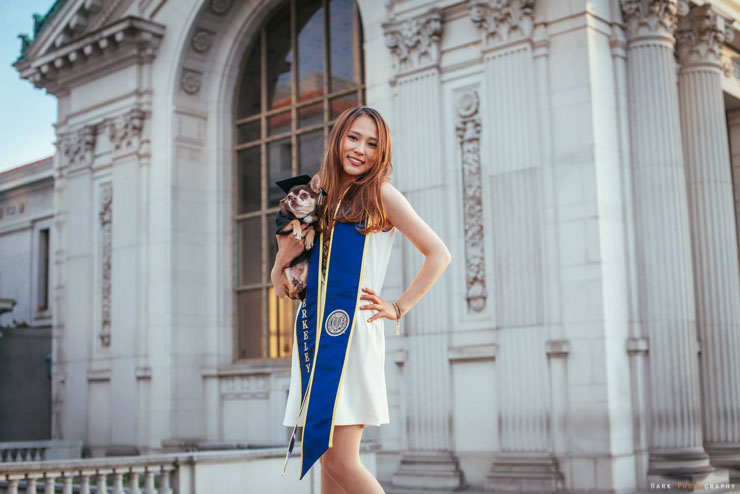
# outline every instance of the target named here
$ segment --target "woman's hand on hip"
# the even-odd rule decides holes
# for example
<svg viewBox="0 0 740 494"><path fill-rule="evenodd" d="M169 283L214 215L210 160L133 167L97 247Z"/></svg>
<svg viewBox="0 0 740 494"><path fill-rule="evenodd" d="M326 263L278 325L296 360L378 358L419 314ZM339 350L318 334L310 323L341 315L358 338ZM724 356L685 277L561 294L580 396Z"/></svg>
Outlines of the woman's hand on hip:
<svg viewBox="0 0 740 494"><path fill-rule="evenodd" d="M392 303L384 300L372 290L368 288L362 288L363 295L359 299L368 301L372 303L358 307L362 310L375 310L378 312L368 319L367 322L371 322L381 318L385 318L396 321L396 313Z"/></svg>

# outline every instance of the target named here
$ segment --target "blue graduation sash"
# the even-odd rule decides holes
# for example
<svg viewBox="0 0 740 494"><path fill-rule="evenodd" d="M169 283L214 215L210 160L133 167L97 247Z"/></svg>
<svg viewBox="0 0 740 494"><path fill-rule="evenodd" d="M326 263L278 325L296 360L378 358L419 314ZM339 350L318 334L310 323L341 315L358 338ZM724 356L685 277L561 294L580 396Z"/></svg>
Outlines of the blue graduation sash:
<svg viewBox="0 0 740 494"><path fill-rule="evenodd" d="M283 476L295 443L297 427L302 411L306 408L306 418L302 434L301 467L300 480L333 442L334 421L338 397L343 378L355 323L355 318L360 299L365 249L367 237L358 232L355 224L336 223L332 229L326 268L327 283L323 284L321 279L322 263L320 248L314 248L309 259L309 269L307 279L306 297L299 308L295 324L295 336L299 351L299 365L301 372L301 402L296 423L293 429L282 472ZM319 246L323 246L323 233L319 239Z"/></svg>

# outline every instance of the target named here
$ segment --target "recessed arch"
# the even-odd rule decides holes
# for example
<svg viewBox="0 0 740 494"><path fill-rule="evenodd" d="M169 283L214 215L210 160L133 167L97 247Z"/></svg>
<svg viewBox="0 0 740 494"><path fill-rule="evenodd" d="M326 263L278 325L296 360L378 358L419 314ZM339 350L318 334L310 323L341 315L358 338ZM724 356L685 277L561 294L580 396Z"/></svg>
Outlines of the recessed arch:
<svg viewBox="0 0 740 494"><path fill-rule="evenodd" d="M215 2L223 7L230 3L223 15L212 11L212 0L201 2L198 14L194 16L187 34L179 42L181 48L176 78L173 82L173 105L177 119L179 112L198 116L204 125L203 151L218 195L213 213L218 233L213 240L218 259L215 278L217 307L215 323L218 329L220 362L225 363L240 359L239 342L235 330L238 314L234 293L237 264L235 239L238 233L233 218L236 189L234 171L238 151L234 149L238 86L249 47L259 38L262 27L285 0L253 0L245 2ZM199 80L191 87L186 87L188 73ZM262 248L263 262L271 255L268 248ZM356 1L358 14L362 11L361 3ZM270 356L269 350L265 344L264 356ZM363 31L362 16L358 15L360 27ZM276 356L286 356L279 351Z"/></svg>

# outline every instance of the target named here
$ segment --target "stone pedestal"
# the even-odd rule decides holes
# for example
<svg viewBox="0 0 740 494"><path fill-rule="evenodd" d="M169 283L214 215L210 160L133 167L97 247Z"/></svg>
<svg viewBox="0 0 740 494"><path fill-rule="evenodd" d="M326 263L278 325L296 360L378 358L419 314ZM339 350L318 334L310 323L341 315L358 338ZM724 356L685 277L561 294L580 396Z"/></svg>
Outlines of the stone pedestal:
<svg viewBox="0 0 740 494"><path fill-rule="evenodd" d="M404 454L399 468L393 476L393 494L415 493L433 491L448 491L456 490L461 487L461 473L458 461L449 451L443 452L416 452L412 451Z"/></svg>
<svg viewBox="0 0 740 494"><path fill-rule="evenodd" d="M560 471L557 459L550 456L519 454L503 454L498 456L492 465L491 469L486 478L486 490L502 493L528 493L539 494L559 492L563 485L563 476Z"/></svg>

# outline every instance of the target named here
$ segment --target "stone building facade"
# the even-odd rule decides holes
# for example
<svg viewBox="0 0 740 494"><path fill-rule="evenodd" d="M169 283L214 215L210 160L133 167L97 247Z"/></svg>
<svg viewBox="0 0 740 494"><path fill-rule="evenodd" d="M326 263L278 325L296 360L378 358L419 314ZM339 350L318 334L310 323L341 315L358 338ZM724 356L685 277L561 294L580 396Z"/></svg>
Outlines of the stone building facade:
<svg viewBox="0 0 740 494"><path fill-rule="evenodd" d="M54 245L54 199L53 159L49 157L0 173L0 441L50 439L50 383L47 371L47 357L51 351L53 284L52 258Z"/></svg>
<svg viewBox="0 0 740 494"><path fill-rule="evenodd" d="M392 423L364 433L379 443L378 476L391 492L421 488L629 493L666 481L726 483L740 480L740 293L737 234L740 149L740 37L735 36L740 2L716 0L706 4L673 0L401 0L382 2L367 0L59 0L39 23L16 65L20 75L59 98L58 151L54 159L53 436L82 440L94 455L120 451L154 452L168 445L202 441L285 442L288 432L281 424L289 381L291 306L275 298L268 283L272 252L271 221L279 195L272 181L297 173L315 171L332 121L342 109L362 102L381 110L393 134L394 183L449 246L454 261L439 282L405 318L400 338L387 326L386 370ZM423 259L404 238L395 245L383 295L393 300L410 284Z"/></svg>

